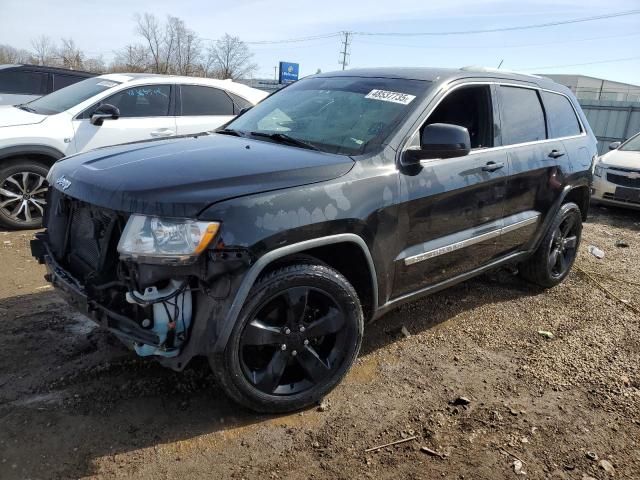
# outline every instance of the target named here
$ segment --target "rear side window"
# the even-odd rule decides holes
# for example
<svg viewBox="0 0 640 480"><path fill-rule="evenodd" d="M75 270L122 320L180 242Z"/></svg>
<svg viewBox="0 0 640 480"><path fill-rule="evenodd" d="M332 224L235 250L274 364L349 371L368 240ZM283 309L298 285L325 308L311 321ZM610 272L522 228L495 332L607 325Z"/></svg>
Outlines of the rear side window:
<svg viewBox="0 0 640 480"><path fill-rule="evenodd" d="M17 71L8 71L0 72L0 92L8 94L29 94L34 95L45 94L44 90L46 85L47 75L46 73L26 71Z"/></svg>
<svg viewBox="0 0 640 480"><path fill-rule="evenodd" d="M536 90L525 88L515 87L499 86L501 108L502 140L504 145L510 145L546 139L546 130L544 113Z"/></svg>
<svg viewBox="0 0 640 480"><path fill-rule="evenodd" d="M234 105L234 114L239 114L242 109L245 108L249 108L253 106L250 102L241 97L230 92L226 93L232 98Z"/></svg>
<svg viewBox="0 0 640 480"><path fill-rule="evenodd" d="M549 134L550 138L557 138L578 135L582 132L574 109L570 102L565 96L545 91L542 94L550 130Z"/></svg>
<svg viewBox="0 0 640 480"><path fill-rule="evenodd" d="M169 111L171 86L167 85L150 85L130 88L117 93L99 103L104 104L111 104L115 106L119 109L121 117L148 117L167 116Z"/></svg>
<svg viewBox="0 0 640 480"><path fill-rule="evenodd" d="M84 77L79 77L70 75L66 75L54 74L53 85L53 91L55 91L73 84L85 79Z"/></svg>
<svg viewBox="0 0 640 480"><path fill-rule="evenodd" d="M189 116L216 115L234 115L234 105L230 97L222 90L210 87L189 85L183 85L181 88L182 116Z"/></svg>

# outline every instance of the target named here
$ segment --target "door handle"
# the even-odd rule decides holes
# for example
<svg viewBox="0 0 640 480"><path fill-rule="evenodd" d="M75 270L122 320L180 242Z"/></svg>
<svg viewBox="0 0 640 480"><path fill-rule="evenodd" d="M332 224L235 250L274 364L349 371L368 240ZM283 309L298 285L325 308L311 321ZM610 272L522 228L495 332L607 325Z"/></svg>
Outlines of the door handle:
<svg viewBox="0 0 640 480"><path fill-rule="evenodd" d="M503 162L496 163L498 162L489 161L486 165L482 167L482 171L489 172L493 172L503 168L505 166Z"/></svg>
<svg viewBox="0 0 640 480"><path fill-rule="evenodd" d="M170 129L161 129L150 132L151 137L163 137L170 136L174 135L174 131Z"/></svg>
<svg viewBox="0 0 640 480"><path fill-rule="evenodd" d="M563 156L565 153L560 151L556 149L553 149L548 155L549 158L555 159Z"/></svg>

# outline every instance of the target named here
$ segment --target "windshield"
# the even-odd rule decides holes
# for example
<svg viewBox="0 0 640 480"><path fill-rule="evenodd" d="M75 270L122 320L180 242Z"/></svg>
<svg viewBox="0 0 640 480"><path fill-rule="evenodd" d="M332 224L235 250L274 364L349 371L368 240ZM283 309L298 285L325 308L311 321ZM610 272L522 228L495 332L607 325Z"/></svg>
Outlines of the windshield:
<svg viewBox="0 0 640 480"><path fill-rule="evenodd" d="M619 149L619 150L626 151L640 151L640 134L638 134L630 139L622 145Z"/></svg>
<svg viewBox="0 0 640 480"><path fill-rule="evenodd" d="M84 80L32 101L20 107L38 114L49 115L60 113L102 92L119 84L118 82L97 77Z"/></svg>
<svg viewBox="0 0 640 480"><path fill-rule="evenodd" d="M385 142L388 136L409 111L414 108L427 90L430 82L418 80L352 77L329 77L304 79L269 97L226 126L231 129L250 136L257 132L256 138L270 138L264 134L284 134L291 139L306 143L322 151L347 155L362 154ZM282 135L276 135L274 139L283 139Z"/></svg>

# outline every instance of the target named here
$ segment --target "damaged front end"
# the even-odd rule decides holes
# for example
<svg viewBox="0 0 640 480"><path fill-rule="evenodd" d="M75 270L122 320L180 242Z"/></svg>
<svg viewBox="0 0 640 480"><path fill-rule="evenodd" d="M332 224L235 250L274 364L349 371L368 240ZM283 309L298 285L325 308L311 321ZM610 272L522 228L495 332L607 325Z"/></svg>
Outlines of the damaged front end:
<svg viewBox="0 0 640 480"><path fill-rule="evenodd" d="M154 356L171 369L182 370L193 356L207 354L208 347L217 339L219 320L224 317L235 285L239 283L250 262L247 251L227 251L218 240L219 223L201 222L131 215L99 207L73 198L54 188L50 188L44 234L40 232L32 242L32 253L47 269L46 279L64 294L69 303L103 327L111 331L140 356Z"/></svg>

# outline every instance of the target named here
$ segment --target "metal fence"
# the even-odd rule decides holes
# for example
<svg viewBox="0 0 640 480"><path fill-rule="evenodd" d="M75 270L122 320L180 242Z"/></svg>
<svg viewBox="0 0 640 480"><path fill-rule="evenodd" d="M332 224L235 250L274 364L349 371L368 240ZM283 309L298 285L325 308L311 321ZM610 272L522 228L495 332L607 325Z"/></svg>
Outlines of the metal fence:
<svg viewBox="0 0 640 480"><path fill-rule="evenodd" d="M640 102L625 102L615 101L579 99L581 106L598 141L598 153L602 154L607 152L609 143L617 141L623 141L627 139L640 131Z"/></svg>

